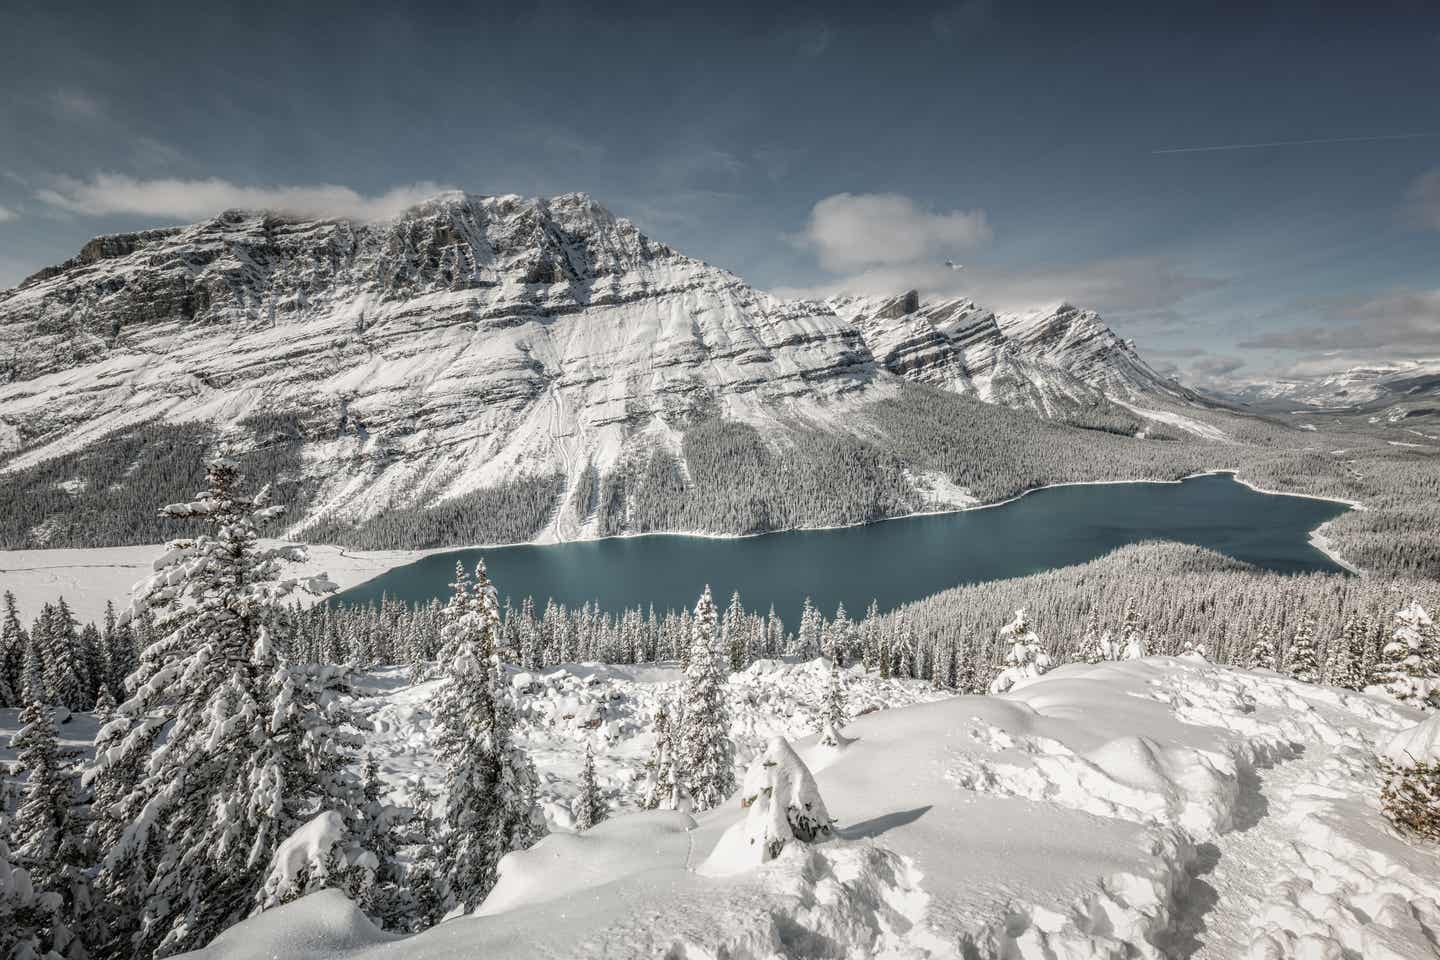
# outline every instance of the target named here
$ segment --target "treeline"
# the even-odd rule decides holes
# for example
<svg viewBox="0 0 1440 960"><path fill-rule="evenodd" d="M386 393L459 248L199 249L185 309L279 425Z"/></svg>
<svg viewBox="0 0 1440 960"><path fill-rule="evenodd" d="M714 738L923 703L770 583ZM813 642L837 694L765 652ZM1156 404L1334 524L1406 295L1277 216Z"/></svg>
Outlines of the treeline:
<svg viewBox="0 0 1440 960"><path fill-rule="evenodd" d="M455 909L473 910L497 881L499 860L544 835L535 768L513 732L516 705L496 655L494 591L483 583L458 589L444 615L439 669L447 678L434 699L437 756L446 774L444 802L417 783L404 798L387 795L374 761L363 758L347 665L302 660L293 593L333 590L325 580L284 576L286 563L303 560L303 548L260 543L259 527L282 514L265 489L246 497L236 484L239 464L222 458L210 462L205 491L163 511L199 531L169 544L125 615L106 618L106 629L77 628L63 601L48 607L28 632L20 629L10 596L2 624L7 688L15 646L22 646L19 692L22 726L11 742L19 757L0 783L0 958L161 958L197 949L248 916L324 888L339 888L379 925L402 933L423 929ZM60 745L56 725L92 697L101 723L91 764ZM132 670L120 681L111 676L142 643ZM109 695L112 682L128 694L118 707Z"/></svg>

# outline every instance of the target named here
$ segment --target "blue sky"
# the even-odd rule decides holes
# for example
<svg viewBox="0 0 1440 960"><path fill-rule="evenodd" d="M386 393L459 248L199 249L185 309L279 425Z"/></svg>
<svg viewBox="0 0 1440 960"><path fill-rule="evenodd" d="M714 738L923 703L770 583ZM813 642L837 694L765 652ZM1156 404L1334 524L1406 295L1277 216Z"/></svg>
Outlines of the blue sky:
<svg viewBox="0 0 1440 960"><path fill-rule="evenodd" d="M1440 9L1433 4L1062 5L965 1L955 4L714 6L701 14L670 4L452 6L246 3L229 10L198 4L8 4L0 48L0 287L69 256L95 234L196 219L243 201L378 215L438 187L532 195L584 189L656 237L772 290L965 293L1004 309L1068 300L1098 309L1156 361L1199 383L1327 368L1373 359L1440 356Z"/></svg>

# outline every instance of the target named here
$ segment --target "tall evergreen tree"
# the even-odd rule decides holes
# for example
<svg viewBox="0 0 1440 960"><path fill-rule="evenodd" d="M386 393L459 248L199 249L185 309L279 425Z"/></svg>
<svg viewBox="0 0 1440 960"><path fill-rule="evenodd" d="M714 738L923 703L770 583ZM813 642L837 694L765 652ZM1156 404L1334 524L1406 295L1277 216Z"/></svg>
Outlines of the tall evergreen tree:
<svg viewBox="0 0 1440 960"><path fill-rule="evenodd" d="M1393 632L1390 641L1382 648L1377 680L1392 695L1400 700L1422 708L1440 706L1440 649L1432 619L1419 603L1412 601L1395 613Z"/></svg>
<svg viewBox="0 0 1440 960"><path fill-rule="evenodd" d="M6 589L3 598L3 611L0 615L0 695L4 696L3 706L22 706L21 692L23 688L26 651L29 639L20 622L14 593Z"/></svg>
<svg viewBox="0 0 1440 960"><path fill-rule="evenodd" d="M154 613L154 636L135 673L134 692L98 736L94 771L96 835L106 847L98 880L112 921L110 951L120 955L159 957L199 947L252 910L276 850L289 833L331 801L332 769L346 749L328 720L335 692L305 678L284 659L294 639L293 620L284 600L298 590L319 594L335 589L324 577L284 578L282 565L306 559L302 546L260 544L258 526L284 512L270 503L268 486L250 498L239 493L237 464L221 456L208 464L207 487L193 501L164 507L165 516L201 523L197 536L172 541L156 566L156 574L138 588L130 611Z"/></svg>
<svg viewBox="0 0 1440 960"><path fill-rule="evenodd" d="M1248 656L1248 668L1253 669L1275 670L1277 666L1275 649L1270 626L1262 625L1257 632L1256 637Z"/></svg>
<svg viewBox="0 0 1440 960"><path fill-rule="evenodd" d="M85 838L86 814L79 787L78 753L60 748L49 708L33 702L21 714L22 727L10 744L18 752L19 770L25 777L23 796L12 827L17 843L14 857L27 870L42 913L36 933L44 955L74 960L85 960L93 944L92 902L89 866L93 859Z"/></svg>
<svg viewBox="0 0 1440 960"><path fill-rule="evenodd" d="M56 604L47 608L49 615L44 629L45 645L43 653L46 701L75 711L87 709L93 703L93 696L87 704L83 661L76 621L66 601L61 596Z"/></svg>
<svg viewBox="0 0 1440 960"><path fill-rule="evenodd" d="M607 817L608 809L599 791L591 745L587 742L581 774L580 787L576 802L575 820L577 832L587 831Z"/></svg>
<svg viewBox="0 0 1440 960"><path fill-rule="evenodd" d="M824 702L818 720L818 726L823 735L833 740L838 740L838 735L848 722L848 698L842 669L838 664L832 663L828 672L827 684Z"/></svg>
<svg viewBox="0 0 1440 960"><path fill-rule="evenodd" d="M685 696L686 712L682 738L685 771L688 778L688 792L697 810L710 809L719 805L735 790L734 745L730 737L730 720L726 687L726 676L716 638L716 613L708 584L697 602L692 623L690 663L685 672Z"/></svg>
<svg viewBox="0 0 1440 960"><path fill-rule="evenodd" d="M1288 650L1287 661L1288 672L1292 678L1307 683L1315 683L1319 678L1319 670L1313 630L1314 620L1307 612L1301 616Z"/></svg>
<svg viewBox="0 0 1440 960"><path fill-rule="evenodd" d="M536 815L535 800L538 787L533 765L513 736L513 710L508 689L504 689L497 650L501 628L496 594L482 561L476 564L474 581L458 575L444 630L447 680L438 693L435 714L438 727L437 754L445 767L448 792L439 869L448 904L460 904L467 912L479 905L497 880L498 861L507 853L530 846L545 832Z"/></svg>

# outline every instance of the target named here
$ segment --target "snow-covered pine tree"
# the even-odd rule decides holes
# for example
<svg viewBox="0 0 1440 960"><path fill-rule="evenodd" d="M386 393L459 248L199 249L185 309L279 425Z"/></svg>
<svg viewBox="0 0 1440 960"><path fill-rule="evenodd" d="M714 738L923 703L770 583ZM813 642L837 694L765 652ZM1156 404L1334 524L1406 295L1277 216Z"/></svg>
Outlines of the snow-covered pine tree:
<svg viewBox="0 0 1440 960"><path fill-rule="evenodd" d="M765 656L773 658L783 655L785 651L785 640L786 636L783 620L777 615L772 603L765 625L766 647Z"/></svg>
<svg viewBox="0 0 1440 960"><path fill-rule="evenodd" d="M23 703L44 703L48 702L44 676L43 658L38 644L33 634L26 639L20 689L19 693Z"/></svg>
<svg viewBox="0 0 1440 960"><path fill-rule="evenodd" d="M94 707L94 712L97 720L101 726L105 725L113 716L117 706L115 699L111 693L108 684L102 684Z"/></svg>
<svg viewBox="0 0 1440 960"><path fill-rule="evenodd" d="M41 956L43 951L40 941L41 930L45 920L45 913L37 902L33 883L28 872L13 856L12 826L10 814L12 790L9 779L0 778L0 958L32 958Z"/></svg>
<svg viewBox="0 0 1440 960"><path fill-rule="evenodd" d="M852 626L843 602L838 603L835 619L821 630L821 654L834 663L842 666L846 664L851 642Z"/></svg>
<svg viewBox="0 0 1440 960"><path fill-rule="evenodd" d="M1335 644L1337 651L1334 670L1331 681L1334 685L1351 690L1362 690L1367 684L1364 665L1365 653L1365 642L1360 619L1352 613L1346 620L1341 634Z"/></svg>
<svg viewBox="0 0 1440 960"><path fill-rule="evenodd" d="M867 673L878 668L879 662L879 638L880 630L878 600L872 599L859 630L859 639L861 650L861 661L864 669Z"/></svg>
<svg viewBox="0 0 1440 960"><path fill-rule="evenodd" d="M49 613L44 633L45 643L43 654L46 702L65 707L73 711L84 710L94 702L86 703L83 667L76 621L66 602L62 596L54 606L46 605Z"/></svg>
<svg viewBox="0 0 1440 960"><path fill-rule="evenodd" d="M15 595L9 590L5 590L3 598L3 612L0 616L0 692L9 691L4 701L4 706L22 706L21 697L27 644L29 639L20 622Z"/></svg>
<svg viewBox="0 0 1440 960"><path fill-rule="evenodd" d="M915 634L912 621L908 615L903 611L895 615L895 631L891 651L893 659L891 675L916 679L920 677Z"/></svg>
<svg viewBox="0 0 1440 960"><path fill-rule="evenodd" d="M681 741L689 796L698 810L706 810L720 805L735 790L734 745L730 737L730 722L726 686L726 676L716 642L716 612L708 584L698 600L693 618L690 662L685 674L685 717Z"/></svg>
<svg viewBox="0 0 1440 960"><path fill-rule="evenodd" d="M1011 645L1005 657L1006 668L992 681L989 690L990 694L999 694L1010 690L1018 681L1043 675L1051 667L1051 660L1029 622L1023 608L1016 611L1015 618L1000 631L999 636L1002 642Z"/></svg>
<svg viewBox="0 0 1440 960"><path fill-rule="evenodd" d="M810 597L804 598L800 620L796 633L791 638L791 642L785 655L802 660L812 659L819 654L819 648L821 617L818 610L812 605Z"/></svg>
<svg viewBox="0 0 1440 960"><path fill-rule="evenodd" d="M302 742L288 744L271 729L276 722L289 723L275 690L294 687L275 680L294 635L293 618L284 603L297 589L319 595L335 588L325 577L284 578L282 565L306 559L302 546L260 544L258 526L284 512L270 503L268 486L249 498L239 493L237 464L222 456L209 463L206 488L192 502L169 505L162 514L203 524L199 535L170 542L152 577L137 588L129 615L148 610L155 614L155 636L134 675L134 692L97 736L95 766L86 774L95 789L96 835L106 847L98 879L111 927L110 953L141 957L163 956L200 946L251 911L273 856L298 816L308 815L327 800L304 775L314 757L329 753L331 730L314 717L293 726Z"/></svg>
<svg viewBox="0 0 1440 960"><path fill-rule="evenodd" d="M1440 707L1440 651L1431 617L1418 602L1411 601L1395 613L1395 623L1390 641L1382 648L1380 662L1377 669L1377 682L1395 698L1421 708Z"/></svg>
<svg viewBox="0 0 1440 960"><path fill-rule="evenodd" d="M1102 634L1097 614L1092 613L1087 623L1080 642L1080 656L1087 664L1095 664L1107 661L1113 658L1108 632Z"/></svg>
<svg viewBox="0 0 1440 960"><path fill-rule="evenodd" d="M580 788L575 804L575 822L577 831L582 832L588 830L606 818L608 814L608 809L599 791L591 745L587 742L580 783Z"/></svg>
<svg viewBox="0 0 1440 960"><path fill-rule="evenodd" d="M100 686L104 685L108 671L108 666L105 661L100 632L93 623L88 623L80 630L79 645L84 686L83 695L89 706L93 705L98 695Z"/></svg>
<svg viewBox="0 0 1440 960"><path fill-rule="evenodd" d="M1301 615L1288 650L1287 659L1287 669L1291 677L1304 683L1315 683L1320 678L1313 632L1314 619L1308 612Z"/></svg>
<svg viewBox="0 0 1440 960"><path fill-rule="evenodd" d="M1122 648L1121 659L1131 660L1144 658L1149 655L1149 648L1145 630L1139 619L1136 597L1130 596L1127 601L1122 618L1120 641Z"/></svg>
<svg viewBox="0 0 1440 960"><path fill-rule="evenodd" d="M37 933L42 955L74 960L84 960L94 948L93 902L89 867L94 858L85 838L87 814L79 786L77 752L60 748L50 708L32 702L20 715L22 726L10 742L18 757L18 773L23 774L25 783L12 828L16 840L15 859L27 870L42 916Z"/></svg>
<svg viewBox="0 0 1440 960"><path fill-rule="evenodd" d="M663 777L671 762L671 758L675 751L671 733L670 716L665 702L662 698L655 715L653 727L655 739L650 756L647 762L639 802L640 808L650 810L661 808L670 795L663 788Z"/></svg>
<svg viewBox="0 0 1440 960"><path fill-rule="evenodd" d="M1266 625L1262 625L1257 632L1254 643L1249 653L1248 662L1249 669L1258 669L1275 670L1277 666L1275 649L1270 627Z"/></svg>
<svg viewBox="0 0 1440 960"><path fill-rule="evenodd" d="M513 709L497 655L501 627L495 590L481 561L476 564L474 581L462 580L448 609L444 648L449 658L441 664L448 677L436 695L437 755L445 767L448 790L439 863L441 883L448 905L460 904L467 912L476 908L496 882L498 861L507 853L532 845L545 831L536 818L537 781L532 763L512 735Z"/></svg>
<svg viewBox="0 0 1440 960"><path fill-rule="evenodd" d="M848 721L848 699L843 670L838 664L832 662L829 670L825 698L818 719L818 726L822 736L822 741L830 745L839 745L840 735Z"/></svg>
<svg viewBox="0 0 1440 960"><path fill-rule="evenodd" d="M809 769L783 737L775 737L769 743L764 753L755 759L747 770L743 784L741 805L748 810L742 829L745 842L742 855L752 863L762 863L774 859L792 842L813 843L828 839L832 834L834 821L830 816Z"/></svg>
<svg viewBox="0 0 1440 960"><path fill-rule="evenodd" d="M749 661L748 640L749 633L746 627L746 618L739 591L733 593L721 626L721 644L728 662L729 672L739 672L747 666Z"/></svg>

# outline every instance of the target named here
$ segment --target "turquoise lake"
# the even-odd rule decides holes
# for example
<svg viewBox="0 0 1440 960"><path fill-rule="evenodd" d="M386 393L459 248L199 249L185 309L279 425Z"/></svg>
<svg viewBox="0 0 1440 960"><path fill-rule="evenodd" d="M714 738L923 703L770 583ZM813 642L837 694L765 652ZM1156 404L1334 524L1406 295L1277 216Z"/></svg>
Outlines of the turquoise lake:
<svg viewBox="0 0 1440 960"><path fill-rule="evenodd" d="M1339 571L1343 569L1309 542L1310 531L1350 509L1340 502L1258 493L1223 473L1172 483L1119 483L1045 488L995 507L944 514L902 518L842 529L784 532L734 539L654 535L560 544L457 550L430 555L341 593L338 600L361 603L387 595L412 603L446 596L457 558L469 567L482 555L502 597L532 596L540 609L550 597L573 608L591 600L610 612L653 604L659 612L691 606L707 582L722 607L737 588L747 609L766 611L771 605L792 626L807 595L829 616L842 600L852 615L862 613L873 598L883 611L960 584L1014 577L1085 562L1128 544L1161 539L1203 546L1266 569L1281 572Z"/></svg>

